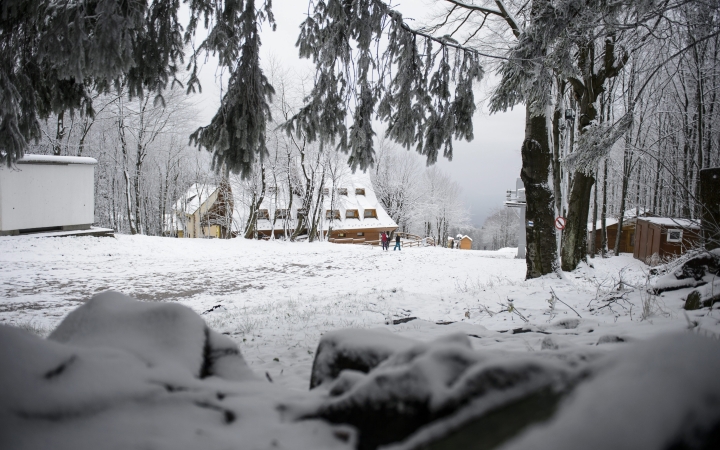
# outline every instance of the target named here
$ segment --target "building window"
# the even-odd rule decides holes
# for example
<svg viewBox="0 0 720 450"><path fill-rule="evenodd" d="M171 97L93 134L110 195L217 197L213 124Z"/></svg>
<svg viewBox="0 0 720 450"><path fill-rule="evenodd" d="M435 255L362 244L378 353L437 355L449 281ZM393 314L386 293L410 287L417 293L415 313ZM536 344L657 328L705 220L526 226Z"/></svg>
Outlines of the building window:
<svg viewBox="0 0 720 450"><path fill-rule="evenodd" d="M675 229L671 229L667 231L667 242L673 242L678 243L682 242L683 231L681 230Z"/></svg>
<svg viewBox="0 0 720 450"><path fill-rule="evenodd" d="M359 232L358 231L357 236L362 237L364 237L364 232Z"/></svg>
<svg viewBox="0 0 720 450"><path fill-rule="evenodd" d="M328 194L329 196L329 188L323 188L322 190L322 194L327 196Z"/></svg>
<svg viewBox="0 0 720 450"><path fill-rule="evenodd" d="M286 209L277 209L275 212L275 217L278 219L287 219L289 216L288 210Z"/></svg>
<svg viewBox="0 0 720 450"><path fill-rule="evenodd" d="M277 193L277 187L273 186L271 187L269 187L268 190L269 194L273 195Z"/></svg>
<svg viewBox="0 0 720 450"><path fill-rule="evenodd" d="M346 237L346 233L338 233L338 235L337 236L341 238L342 238Z"/></svg>
<svg viewBox="0 0 720 450"><path fill-rule="evenodd" d="M338 194L341 195L347 196L348 195L348 191L347 188L339 188L338 190Z"/></svg>
<svg viewBox="0 0 720 450"><path fill-rule="evenodd" d="M298 209L297 212L297 217L306 217L307 215L307 210L305 209Z"/></svg>
<svg viewBox="0 0 720 450"><path fill-rule="evenodd" d="M331 219L331 217L335 219L340 219L340 211L338 210L326 210L326 219Z"/></svg>
<svg viewBox="0 0 720 450"><path fill-rule="evenodd" d="M266 209L261 209L259 210L258 211L258 219L270 220L269 219L269 211Z"/></svg>
<svg viewBox="0 0 720 450"><path fill-rule="evenodd" d="M355 194L358 195L365 195L365 189L363 188L356 188L355 190Z"/></svg>
<svg viewBox="0 0 720 450"><path fill-rule="evenodd" d="M377 214L375 209L368 209L364 210L364 218L377 218Z"/></svg>
<svg viewBox="0 0 720 450"><path fill-rule="evenodd" d="M354 218L359 218L359 214L358 210L347 210L346 213L346 218L351 218L356 219Z"/></svg>

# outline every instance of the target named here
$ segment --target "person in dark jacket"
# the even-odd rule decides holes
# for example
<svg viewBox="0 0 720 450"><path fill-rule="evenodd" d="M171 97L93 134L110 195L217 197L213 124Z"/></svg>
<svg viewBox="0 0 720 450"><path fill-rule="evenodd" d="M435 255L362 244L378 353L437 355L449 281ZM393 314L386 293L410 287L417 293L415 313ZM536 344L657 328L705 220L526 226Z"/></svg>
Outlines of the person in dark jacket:
<svg viewBox="0 0 720 450"><path fill-rule="evenodd" d="M395 240L395 244L394 251L397 250L401 250L400 239L399 233L398 235L397 233Z"/></svg>

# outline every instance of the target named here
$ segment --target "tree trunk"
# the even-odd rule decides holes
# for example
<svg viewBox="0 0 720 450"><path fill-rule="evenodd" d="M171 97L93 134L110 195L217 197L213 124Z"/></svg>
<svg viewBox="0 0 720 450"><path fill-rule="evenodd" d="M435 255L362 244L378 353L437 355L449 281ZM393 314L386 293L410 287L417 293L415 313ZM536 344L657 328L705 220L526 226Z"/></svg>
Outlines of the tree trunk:
<svg viewBox="0 0 720 450"><path fill-rule="evenodd" d="M61 111L57 117L57 121L56 136L55 141L53 147L53 155L58 156L62 155L62 140L64 139L66 128L64 125L64 111Z"/></svg>
<svg viewBox="0 0 720 450"><path fill-rule="evenodd" d="M597 252L596 243L597 221L598 210L597 191L597 186L593 191L593 204L592 227L592 231L589 245L589 249L590 257L594 258Z"/></svg>
<svg viewBox="0 0 720 450"><path fill-rule="evenodd" d="M623 166L623 175L621 193L617 235L616 238L614 250L614 255L619 257L621 234L623 229L625 206L626 208L626 200L630 176L631 175L632 157L632 151L630 136L625 136L625 148ZM628 132L628 134L632 133L632 127ZM656 183L656 191L657 189L657 181Z"/></svg>
<svg viewBox="0 0 720 450"><path fill-rule="evenodd" d="M563 235L562 258L562 269L566 271L571 271L575 269L580 262L585 260L585 256L587 252L587 220L589 212L591 192L595 179L593 175L588 175L582 172L576 172L573 180L568 208L568 226L565 230Z"/></svg>
<svg viewBox="0 0 720 450"><path fill-rule="evenodd" d="M526 222L525 226L527 243L526 263L527 267L526 278L536 278L546 274L553 273L557 268L557 252L554 223L554 198L548 182L550 178L550 171L552 163L552 152L549 146L549 131L547 127L547 121L545 115L532 117L528 108L526 112L526 128L525 139L521 148L522 160L521 178L524 183L527 201Z"/></svg>
<svg viewBox="0 0 720 450"><path fill-rule="evenodd" d="M607 176L608 172L607 161L606 159L604 163L603 184L603 196L602 201L601 224L601 255L604 259L607 255L608 244L607 235L607 228L606 224L607 214Z"/></svg>

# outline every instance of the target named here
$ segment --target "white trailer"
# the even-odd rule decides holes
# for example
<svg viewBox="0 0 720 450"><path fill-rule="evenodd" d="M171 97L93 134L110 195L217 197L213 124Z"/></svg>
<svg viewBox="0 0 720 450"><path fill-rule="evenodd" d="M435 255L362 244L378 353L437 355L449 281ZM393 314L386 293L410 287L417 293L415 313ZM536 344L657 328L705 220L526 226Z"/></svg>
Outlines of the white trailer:
<svg viewBox="0 0 720 450"><path fill-rule="evenodd" d="M90 230L94 220L94 170L97 162L94 158L84 157L70 157L39 155L26 155L17 161L15 167L0 166L0 235L13 235L55 231Z"/></svg>

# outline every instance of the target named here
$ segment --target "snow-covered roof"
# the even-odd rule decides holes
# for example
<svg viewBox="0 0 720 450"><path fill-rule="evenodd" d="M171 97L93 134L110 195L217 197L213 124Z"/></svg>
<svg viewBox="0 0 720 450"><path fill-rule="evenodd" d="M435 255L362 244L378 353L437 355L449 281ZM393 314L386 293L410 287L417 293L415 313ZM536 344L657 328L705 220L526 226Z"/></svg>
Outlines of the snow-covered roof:
<svg viewBox="0 0 720 450"><path fill-rule="evenodd" d="M651 223L667 227L694 228L700 228L700 220L688 219L673 218L661 217L646 217L639 219Z"/></svg>
<svg viewBox="0 0 720 450"><path fill-rule="evenodd" d="M98 160L90 157L62 156L26 154L21 158L17 160L16 164L60 164L64 165L69 164L96 165Z"/></svg>
<svg viewBox="0 0 720 450"><path fill-rule="evenodd" d="M649 211L643 208L632 208L625 211L623 215L624 221L623 219L624 226L630 223L634 223L634 220L638 217L643 217L650 213ZM614 217L606 217L606 226L616 225L618 223L618 219ZM601 220L596 221L596 230L601 229ZM587 231L592 231L592 222L588 222L587 227Z"/></svg>
<svg viewBox="0 0 720 450"><path fill-rule="evenodd" d="M616 225L618 223L618 219L607 217L606 220L606 227L608 227L612 225ZM602 226L602 222L603 221L599 220L596 223L596 230L600 230ZM592 231L592 222L591 222L587 224L587 227L588 231ZM624 225L627 224L627 216L624 221Z"/></svg>
<svg viewBox="0 0 720 450"><path fill-rule="evenodd" d="M178 199L175 205L175 210L185 212L188 214L194 214L207 199L218 189L218 185L195 183L186 191L186 193Z"/></svg>
<svg viewBox="0 0 720 450"><path fill-rule="evenodd" d="M341 177L335 186L336 190L333 198L332 192L324 196L323 209L320 213L323 220L322 228L327 231L331 226L334 231L352 230L373 228L386 229L394 229L399 227L386 212L377 198L370 180L369 174L358 172L354 174L348 173ZM272 220L275 209L287 209L286 200L278 198L278 206L273 205L267 197L259 209L267 209L270 214L270 220L258 220L257 227L258 231L268 231L273 229ZM331 210L331 205L333 210L339 210L340 218L326 219L326 211ZM358 210L358 218L347 218L345 213L349 210ZM276 219L274 230L282 229L284 219ZM375 210L376 217L364 217L365 210ZM295 211L292 211L290 222L294 228L295 222ZM342 189L347 189L347 195L341 195L336 191ZM356 189L363 189L365 194L356 195ZM294 202L294 209L298 206L300 202Z"/></svg>

